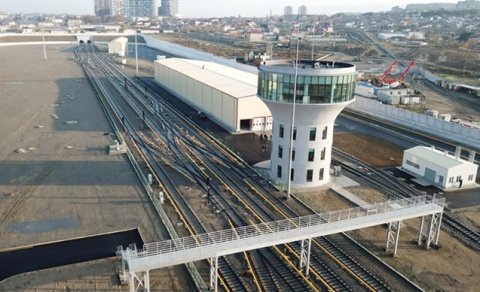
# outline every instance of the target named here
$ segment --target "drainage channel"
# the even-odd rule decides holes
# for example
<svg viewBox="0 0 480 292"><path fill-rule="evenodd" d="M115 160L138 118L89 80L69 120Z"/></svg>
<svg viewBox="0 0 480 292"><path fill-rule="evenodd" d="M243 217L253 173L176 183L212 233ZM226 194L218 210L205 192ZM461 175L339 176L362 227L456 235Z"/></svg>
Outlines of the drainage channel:
<svg viewBox="0 0 480 292"><path fill-rule="evenodd" d="M107 258L115 256L117 246L121 245L125 248L130 244L135 243L137 247L143 246L143 241L137 229L131 229L122 231L72 239L67 240L21 247L0 252L0 281L15 275L38 270L68 265L83 262Z"/></svg>

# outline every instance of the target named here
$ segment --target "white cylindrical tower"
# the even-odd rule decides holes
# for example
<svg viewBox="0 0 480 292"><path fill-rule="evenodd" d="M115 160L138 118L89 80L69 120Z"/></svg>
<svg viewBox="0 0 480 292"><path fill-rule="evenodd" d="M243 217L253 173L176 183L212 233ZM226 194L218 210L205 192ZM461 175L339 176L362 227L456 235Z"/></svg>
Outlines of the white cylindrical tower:
<svg viewBox="0 0 480 292"><path fill-rule="evenodd" d="M295 84L295 62L278 64L267 63L260 66L259 70L258 95L268 106L273 116L273 124L271 158L271 178L278 183L287 184L292 115L294 88L296 88L295 110L291 169L291 186L296 189L301 189L317 187L328 183L330 178L329 172L330 168L334 121L343 108L353 101L356 78L356 66L350 63L303 60L298 60L296 87Z"/></svg>

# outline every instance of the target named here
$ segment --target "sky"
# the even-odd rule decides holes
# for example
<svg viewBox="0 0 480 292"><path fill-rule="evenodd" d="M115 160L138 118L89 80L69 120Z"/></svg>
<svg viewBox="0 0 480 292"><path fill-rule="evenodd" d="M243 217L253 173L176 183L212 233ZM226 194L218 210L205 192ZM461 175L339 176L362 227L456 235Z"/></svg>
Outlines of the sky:
<svg viewBox="0 0 480 292"><path fill-rule="evenodd" d="M403 8L410 3L456 3L456 0L344 0L255 0L179 0L179 12L185 17L210 17L233 16L264 16L269 15L271 10L274 15L282 15L284 7L288 5L292 6L295 14L299 5L306 5L308 9L308 14L326 14L330 15L340 12L366 12L385 11L389 10L394 6L399 6ZM16 13L32 13L37 12L44 13L93 14L94 0L0 0L0 11Z"/></svg>

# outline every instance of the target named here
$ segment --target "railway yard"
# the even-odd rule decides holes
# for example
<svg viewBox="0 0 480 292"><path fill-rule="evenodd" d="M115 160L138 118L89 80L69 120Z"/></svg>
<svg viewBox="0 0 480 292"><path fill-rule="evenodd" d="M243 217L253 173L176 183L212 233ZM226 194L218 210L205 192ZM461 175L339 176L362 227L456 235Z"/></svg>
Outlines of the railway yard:
<svg viewBox="0 0 480 292"><path fill-rule="evenodd" d="M229 136L211 122L200 119L194 111L147 78L136 78L131 69L123 69L106 54L98 52L93 46L71 47L60 50L50 49L47 63L41 58L39 46L0 47L0 77L2 98L0 134L6 138L1 141L0 191L7 195L0 198L0 249L12 249L71 238L137 228L145 242L151 242L333 210L355 207L328 188L295 195L287 201L283 194L254 172L247 162L264 159L266 154L260 153L260 138L252 134ZM222 257L219 261L219 283L224 291L419 291L474 291L480 282L480 221L475 212L480 204L473 207L456 211L448 210L444 213L440 247L426 251L415 243L419 219L407 221L400 237L399 256L394 258L384 252L386 227L380 226L318 238L312 242L311 272L307 278L299 269L300 243L294 243ZM421 195L421 191L395 178L390 169L401 164L402 147L371 136L352 133L335 133L333 164L342 166L342 172L360 185L342 185L357 196L370 203ZM17 275L0 282L0 291L20 290L25 291L127 291L128 287L119 283L120 260L114 257ZM207 289L199 278L209 285L209 263L204 261L150 272L151 291L190 291L199 288ZM106 149L116 141L128 146L127 155L107 155ZM44 227L44 232L34 232L21 223Z"/></svg>

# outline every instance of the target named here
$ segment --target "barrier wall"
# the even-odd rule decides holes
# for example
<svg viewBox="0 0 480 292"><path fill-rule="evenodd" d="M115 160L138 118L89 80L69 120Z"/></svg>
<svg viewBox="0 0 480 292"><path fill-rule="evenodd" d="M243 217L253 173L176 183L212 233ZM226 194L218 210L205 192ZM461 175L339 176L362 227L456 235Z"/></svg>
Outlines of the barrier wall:
<svg viewBox="0 0 480 292"><path fill-rule="evenodd" d="M463 145L480 152L480 129L472 128L455 123L445 121L423 114L417 113L387 105L375 100L365 98L357 95L354 102L348 106L349 109L370 115L378 118L387 120L413 130L417 130L423 132L456 142L460 145Z"/></svg>

